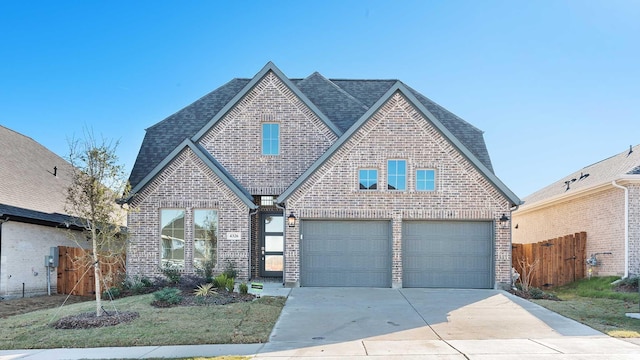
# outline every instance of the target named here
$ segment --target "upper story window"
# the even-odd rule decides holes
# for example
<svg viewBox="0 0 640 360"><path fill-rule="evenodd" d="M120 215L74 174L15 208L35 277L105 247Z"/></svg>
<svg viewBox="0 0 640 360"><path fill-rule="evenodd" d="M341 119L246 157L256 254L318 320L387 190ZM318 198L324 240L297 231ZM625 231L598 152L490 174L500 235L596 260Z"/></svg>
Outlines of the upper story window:
<svg viewBox="0 0 640 360"><path fill-rule="evenodd" d="M378 171L375 169L360 169L359 172L359 189L364 190L373 190L377 189L378 177Z"/></svg>
<svg viewBox="0 0 640 360"><path fill-rule="evenodd" d="M388 172L388 178L387 185L389 190L397 190L402 191L406 190L406 160L388 160L387 168Z"/></svg>
<svg viewBox="0 0 640 360"><path fill-rule="evenodd" d="M435 191L435 170L431 169L420 169L416 171L416 191Z"/></svg>
<svg viewBox="0 0 640 360"><path fill-rule="evenodd" d="M262 155L279 155L279 139L280 137L279 124L275 123L262 123Z"/></svg>

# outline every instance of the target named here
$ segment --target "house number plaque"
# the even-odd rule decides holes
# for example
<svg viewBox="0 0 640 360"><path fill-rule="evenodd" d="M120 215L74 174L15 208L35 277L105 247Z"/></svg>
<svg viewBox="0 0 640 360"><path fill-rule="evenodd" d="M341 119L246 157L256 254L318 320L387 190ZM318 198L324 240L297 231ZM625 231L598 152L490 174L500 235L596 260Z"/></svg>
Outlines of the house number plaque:
<svg viewBox="0 0 640 360"><path fill-rule="evenodd" d="M241 232L227 232L227 237L226 235L227 240L240 240L241 238Z"/></svg>

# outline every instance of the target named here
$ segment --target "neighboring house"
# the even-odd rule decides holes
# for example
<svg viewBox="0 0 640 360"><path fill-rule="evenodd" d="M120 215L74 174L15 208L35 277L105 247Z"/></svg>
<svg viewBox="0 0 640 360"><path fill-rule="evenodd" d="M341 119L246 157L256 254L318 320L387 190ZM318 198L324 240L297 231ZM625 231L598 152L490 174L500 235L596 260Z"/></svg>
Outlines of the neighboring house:
<svg viewBox="0 0 640 360"><path fill-rule="evenodd" d="M67 230L69 225L73 230L73 218L64 213L67 189L71 181L71 164L30 138L0 125L0 204L0 297L30 296L48 293L46 272L50 270L51 291L55 293L57 282L56 268L45 268L45 256L50 255L50 248L60 246L78 246L70 238Z"/></svg>
<svg viewBox="0 0 640 360"><path fill-rule="evenodd" d="M130 178L132 189L128 226L132 238L127 257L128 275L157 276L163 263L177 265L188 274L212 260L218 272L233 264L240 279L278 277L288 286L452 287L469 288L495 288L511 283L511 238L509 226L498 221L521 201L495 176L481 131L399 81L327 79L317 72L303 79L290 79L270 62L253 79L236 78L146 130L146 134Z"/></svg>
<svg viewBox="0 0 640 360"><path fill-rule="evenodd" d="M591 267L595 275L617 275L621 276L640 275L640 145L636 145L614 156L583 168L525 198L524 203L513 215L513 243L533 243L583 231L587 233L587 257L595 256L598 265Z"/></svg>

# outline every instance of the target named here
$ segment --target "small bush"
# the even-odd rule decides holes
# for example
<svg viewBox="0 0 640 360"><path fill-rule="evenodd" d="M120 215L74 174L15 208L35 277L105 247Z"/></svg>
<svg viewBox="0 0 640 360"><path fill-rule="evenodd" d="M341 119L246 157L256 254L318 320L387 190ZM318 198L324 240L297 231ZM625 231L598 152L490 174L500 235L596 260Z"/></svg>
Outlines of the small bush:
<svg viewBox="0 0 640 360"><path fill-rule="evenodd" d="M182 276L180 268L169 263L164 263L161 268L162 273L167 279L170 283L176 284L180 283L181 277Z"/></svg>
<svg viewBox="0 0 640 360"><path fill-rule="evenodd" d="M640 277L627 277L627 278L620 280L619 285L622 285L632 287L638 287L639 283Z"/></svg>
<svg viewBox="0 0 640 360"><path fill-rule="evenodd" d="M168 287L153 293L154 299L159 302L174 305L179 304L182 300L181 292L179 289L175 288Z"/></svg>
<svg viewBox="0 0 640 360"><path fill-rule="evenodd" d="M220 290L224 290L226 287L228 276L224 273L221 274L215 277L213 283L216 288Z"/></svg>
<svg viewBox="0 0 640 360"><path fill-rule="evenodd" d="M213 289L213 284L211 283L206 283L208 284L203 284L198 286L194 291L194 295L197 297L206 297L211 296L216 294L216 293Z"/></svg>
<svg viewBox="0 0 640 360"><path fill-rule="evenodd" d="M234 278L234 280L237 276L237 272L236 268L235 263L230 260L227 260L227 261L224 272L222 273L224 274L228 277L226 278Z"/></svg>
<svg viewBox="0 0 640 360"><path fill-rule="evenodd" d="M120 297L121 293L121 292L120 288L116 287L113 287L107 290L102 293L102 298L104 299L108 299L115 298L113 299Z"/></svg>
<svg viewBox="0 0 640 360"><path fill-rule="evenodd" d="M212 282L214 277L213 276L215 265L216 265L214 260L208 260L201 263L199 269L198 269L200 274L204 277L207 282Z"/></svg>
<svg viewBox="0 0 640 360"><path fill-rule="evenodd" d="M534 287L530 287L529 289L529 293L532 299L541 299L544 297L544 293L541 289Z"/></svg>
<svg viewBox="0 0 640 360"><path fill-rule="evenodd" d="M225 286L227 291L231 293L235 292L234 291L235 286L235 282L234 278L228 278L226 282L226 286Z"/></svg>
<svg viewBox="0 0 640 360"><path fill-rule="evenodd" d="M240 294L244 295L248 294L248 287L247 283L241 283L239 286L239 290Z"/></svg>

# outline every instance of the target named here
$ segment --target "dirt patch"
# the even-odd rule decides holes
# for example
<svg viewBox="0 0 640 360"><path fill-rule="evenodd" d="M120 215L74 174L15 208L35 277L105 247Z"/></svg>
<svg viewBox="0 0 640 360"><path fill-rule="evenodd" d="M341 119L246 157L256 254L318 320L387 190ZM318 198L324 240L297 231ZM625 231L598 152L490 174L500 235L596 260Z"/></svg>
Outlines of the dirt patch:
<svg viewBox="0 0 640 360"><path fill-rule="evenodd" d="M13 299L0 301L0 318L5 318L10 316L22 314L42 309L56 308L63 304L71 304L80 302L93 301L94 297L88 297L58 294L49 295Z"/></svg>

